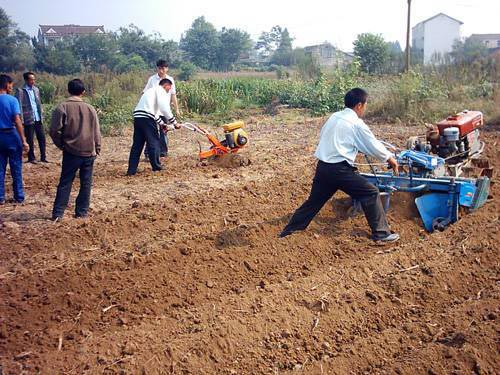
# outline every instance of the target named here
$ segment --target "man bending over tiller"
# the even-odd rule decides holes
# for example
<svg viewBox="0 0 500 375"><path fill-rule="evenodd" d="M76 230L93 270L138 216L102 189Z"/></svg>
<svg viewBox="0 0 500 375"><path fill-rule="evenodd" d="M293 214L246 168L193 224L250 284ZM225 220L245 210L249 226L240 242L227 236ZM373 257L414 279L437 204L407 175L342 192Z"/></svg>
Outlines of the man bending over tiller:
<svg viewBox="0 0 500 375"><path fill-rule="evenodd" d="M341 190L360 202L372 232L372 239L376 241L389 242L398 241L399 235L391 232L387 220L378 189L359 174L354 164L358 151L388 163L393 169L394 173L398 173L398 164L395 158L373 134L361 118L366 110L368 93L362 89L354 88L346 94L344 100L346 108L331 115L321 130L319 143L315 152L318 162L309 198L295 212L287 225L281 233L279 237L285 237L297 231L306 229L310 222L337 190Z"/></svg>
<svg viewBox="0 0 500 375"><path fill-rule="evenodd" d="M166 125L174 125L177 129L177 122L171 111L170 104L170 97L168 94L172 86L172 81L167 78L163 78L158 85L146 90L141 97L134 111L134 125L133 142L130 153L127 175L135 175L139 162L140 156L145 144L148 150L149 160L153 171L158 171L162 169L160 161L160 132L166 129ZM162 119L157 118L158 114Z"/></svg>

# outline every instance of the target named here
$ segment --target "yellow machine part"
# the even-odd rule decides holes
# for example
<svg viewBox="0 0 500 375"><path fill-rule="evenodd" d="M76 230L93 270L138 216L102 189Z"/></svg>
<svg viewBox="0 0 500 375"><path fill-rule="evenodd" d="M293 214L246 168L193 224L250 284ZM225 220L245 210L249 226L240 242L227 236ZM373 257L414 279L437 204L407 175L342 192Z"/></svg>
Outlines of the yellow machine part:
<svg viewBox="0 0 500 375"><path fill-rule="evenodd" d="M223 125L224 132L230 132L234 130L242 128L244 126L244 122L242 121L237 121L235 122Z"/></svg>
<svg viewBox="0 0 500 375"><path fill-rule="evenodd" d="M241 148L241 147L245 146L248 142L248 136L246 132L242 129L240 128L234 129L232 133L234 141L237 146Z"/></svg>

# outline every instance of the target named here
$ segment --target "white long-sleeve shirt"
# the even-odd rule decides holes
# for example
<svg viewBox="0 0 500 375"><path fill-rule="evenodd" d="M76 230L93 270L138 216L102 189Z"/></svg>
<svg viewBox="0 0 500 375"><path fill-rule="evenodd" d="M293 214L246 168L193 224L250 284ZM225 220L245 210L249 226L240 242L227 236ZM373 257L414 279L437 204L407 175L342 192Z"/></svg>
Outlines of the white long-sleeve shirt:
<svg viewBox="0 0 500 375"><path fill-rule="evenodd" d="M319 143L316 150L315 155L319 160L328 163L338 163L346 160L349 164L354 165L357 153L361 152L385 162L392 156L393 156L379 140L377 140L369 128L357 114L350 107L331 115L321 130Z"/></svg>
<svg viewBox="0 0 500 375"><path fill-rule="evenodd" d="M150 88L156 86L158 86L162 78L160 78L158 74L154 74L149 78L145 87L143 91L144 92ZM163 77L168 79L172 82L172 86L169 92L169 94L176 94L176 89L175 82L172 76L166 75L167 76Z"/></svg>
<svg viewBox="0 0 500 375"><path fill-rule="evenodd" d="M163 116L167 119L167 123L175 123L175 118L172 113L170 106L170 97L162 86L157 85L146 90L141 97L133 113L134 117L143 117L150 118L158 122L158 117Z"/></svg>

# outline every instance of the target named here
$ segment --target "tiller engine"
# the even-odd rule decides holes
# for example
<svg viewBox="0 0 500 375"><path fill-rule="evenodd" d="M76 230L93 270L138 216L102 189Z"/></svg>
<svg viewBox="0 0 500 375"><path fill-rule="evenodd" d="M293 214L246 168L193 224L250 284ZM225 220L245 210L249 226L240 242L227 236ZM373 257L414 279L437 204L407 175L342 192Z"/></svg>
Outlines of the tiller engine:
<svg viewBox="0 0 500 375"><path fill-rule="evenodd" d="M396 153L396 158L401 168L399 175L395 175L390 171L377 171L373 165L369 162L371 173L361 173L385 195L384 208L389 208L390 195L395 192L408 192L416 195L415 202L426 231L442 230L459 219L459 208L469 211L473 211L483 206L488 197L490 184L493 172L487 160L478 158L484 149L484 143L479 140L479 129L483 124L483 117L481 112L473 111L464 111L441 122L430 128L427 134L425 143L414 137L410 138L407 143L407 149ZM478 172L475 178L471 177L471 172ZM359 202L354 202L355 207L359 206Z"/></svg>

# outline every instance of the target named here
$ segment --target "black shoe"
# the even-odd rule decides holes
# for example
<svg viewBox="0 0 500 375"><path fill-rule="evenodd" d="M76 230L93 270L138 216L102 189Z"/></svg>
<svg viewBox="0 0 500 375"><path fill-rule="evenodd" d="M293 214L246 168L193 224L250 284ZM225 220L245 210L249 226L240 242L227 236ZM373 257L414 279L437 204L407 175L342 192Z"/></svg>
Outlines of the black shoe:
<svg viewBox="0 0 500 375"><path fill-rule="evenodd" d="M163 170L163 167L159 167L159 168L152 169L153 172L155 172Z"/></svg>
<svg viewBox="0 0 500 375"><path fill-rule="evenodd" d="M39 164L38 163L37 161L33 159L34 160L28 160L27 163L35 164Z"/></svg>
<svg viewBox="0 0 500 375"><path fill-rule="evenodd" d="M51 162L46 159L42 159L41 162L44 163L49 163Z"/></svg>
<svg viewBox="0 0 500 375"><path fill-rule="evenodd" d="M16 199L13 201L17 204L22 204L24 203L24 199Z"/></svg>
<svg viewBox="0 0 500 375"><path fill-rule="evenodd" d="M75 214L75 216L74 217L78 219L83 219L88 218L88 214Z"/></svg>
<svg viewBox="0 0 500 375"><path fill-rule="evenodd" d="M51 219L51 221L55 222L59 222L63 220L63 217L61 216L52 216Z"/></svg>
<svg viewBox="0 0 500 375"><path fill-rule="evenodd" d="M290 231L282 231L279 236L279 238L283 238L292 234L294 232Z"/></svg>

